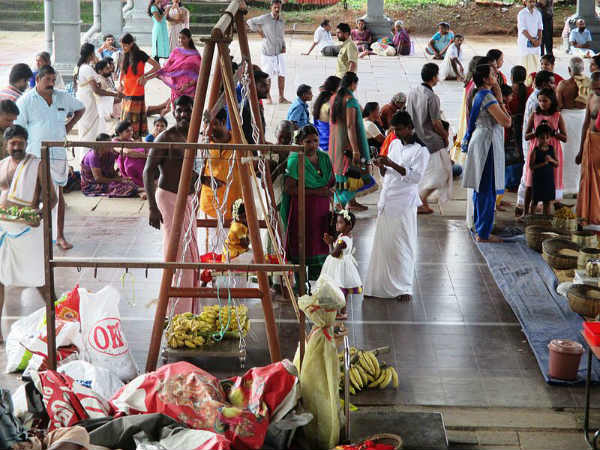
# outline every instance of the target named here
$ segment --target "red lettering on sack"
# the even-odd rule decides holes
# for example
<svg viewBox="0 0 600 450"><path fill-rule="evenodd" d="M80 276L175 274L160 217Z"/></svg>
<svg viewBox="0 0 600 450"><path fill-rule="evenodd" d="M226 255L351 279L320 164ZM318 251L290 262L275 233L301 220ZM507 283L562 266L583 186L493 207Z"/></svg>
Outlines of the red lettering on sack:
<svg viewBox="0 0 600 450"><path fill-rule="evenodd" d="M96 351L112 356L118 356L128 352L128 346L122 334L120 319L115 317L108 317L99 321L93 326L88 338L89 345Z"/></svg>

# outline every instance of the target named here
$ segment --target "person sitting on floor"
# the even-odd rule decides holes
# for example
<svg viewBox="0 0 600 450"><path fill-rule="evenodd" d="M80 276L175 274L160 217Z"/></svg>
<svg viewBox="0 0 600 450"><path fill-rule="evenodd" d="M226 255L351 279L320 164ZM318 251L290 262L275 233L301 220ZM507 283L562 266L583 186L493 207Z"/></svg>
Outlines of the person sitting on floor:
<svg viewBox="0 0 600 450"><path fill-rule="evenodd" d="M26 152L28 133L22 126L12 125L4 131L3 137L8 156L0 161L0 207L5 208L13 207L39 209L42 201L42 191L44 171L40 159ZM42 248L44 244L43 227L39 226L35 227L19 221L0 221L0 233L3 237L0 243L0 289L4 290L4 286L37 287L42 295L45 282L44 261ZM55 206L57 200L55 189L50 189L50 210ZM4 300L3 291L0 295L0 324ZM0 325L0 344L3 339Z"/></svg>
<svg viewBox="0 0 600 450"><path fill-rule="evenodd" d="M582 57L591 57L594 53L591 48L592 44L592 37L590 31L586 27L584 19L580 18L576 22L576 28L570 31L569 36L569 49L568 53Z"/></svg>
<svg viewBox="0 0 600 450"><path fill-rule="evenodd" d="M84 195L89 196L128 197L133 197L137 196L138 189L134 182L129 178L125 176L119 176L115 169L115 163L118 155L113 148L107 147L101 147L103 148L89 149L81 161L81 189ZM96 142L110 141L110 135L101 132L96 138Z"/></svg>
<svg viewBox="0 0 600 450"><path fill-rule="evenodd" d="M145 142L153 142L157 138L160 133L166 129L168 125L167 120L161 116L154 120L152 133L148 134L144 139Z"/></svg>
<svg viewBox="0 0 600 450"><path fill-rule="evenodd" d="M143 172L146 160L146 154L145 149L137 148L123 148L119 148L119 154L117 161L122 176L129 178L140 188L144 188L143 177ZM133 129L130 121L125 120L118 123L114 134L113 142L134 142L133 135Z"/></svg>
<svg viewBox="0 0 600 450"><path fill-rule="evenodd" d="M310 123L309 118L309 108L308 104L313 98L312 90L311 86L302 83L297 90L297 97L289 107L286 119L294 123L296 128L299 129Z"/></svg>
<svg viewBox="0 0 600 450"><path fill-rule="evenodd" d="M378 102L367 102L364 107L362 115L363 117L363 121L369 145L371 149L371 156L373 157L378 155L381 145L385 139L383 127L379 124L379 118L380 114Z"/></svg>
<svg viewBox="0 0 600 450"><path fill-rule="evenodd" d="M301 55L310 55L311 51L316 47L322 56L337 57L339 53L340 46L335 44L331 35L331 25L329 19L324 19L314 33L313 42L310 48L307 52Z"/></svg>
<svg viewBox="0 0 600 450"><path fill-rule="evenodd" d="M463 35L456 34L453 42L448 49L444 58L440 72L440 80L456 80L464 83L465 75L464 67L462 63L462 56L463 52L461 47L464 41Z"/></svg>
<svg viewBox="0 0 600 450"><path fill-rule="evenodd" d="M426 55L433 56L433 59L443 60L447 51L454 39L454 33L450 29L450 25L444 21L438 24L438 32L433 35L425 50Z"/></svg>
<svg viewBox="0 0 600 450"><path fill-rule="evenodd" d="M410 54L411 50L411 40L408 32L404 26L403 20L398 20L394 23L394 27L393 46L395 47L397 55L405 56Z"/></svg>
<svg viewBox="0 0 600 450"><path fill-rule="evenodd" d="M354 42L358 48L360 58L373 54L371 51L371 45L373 42L373 38L372 33L368 30L366 21L362 18L357 20L357 27L351 31L351 37Z"/></svg>

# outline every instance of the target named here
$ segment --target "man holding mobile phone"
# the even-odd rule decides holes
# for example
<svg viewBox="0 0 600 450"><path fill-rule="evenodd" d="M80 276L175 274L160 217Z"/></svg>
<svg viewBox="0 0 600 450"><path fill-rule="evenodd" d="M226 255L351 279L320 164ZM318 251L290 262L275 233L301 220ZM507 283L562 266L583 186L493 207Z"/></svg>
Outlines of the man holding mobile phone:
<svg viewBox="0 0 600 450"><path fill-rule="evenodd" d="M536 7L536 0L526 0L525 7L519 13L517 18L518 24L518 45L519 53L522 59L521 63L527 70L527 74L537 70L539 60L541 53L541 49L543 26L543 20L540 11Z"/></svg>

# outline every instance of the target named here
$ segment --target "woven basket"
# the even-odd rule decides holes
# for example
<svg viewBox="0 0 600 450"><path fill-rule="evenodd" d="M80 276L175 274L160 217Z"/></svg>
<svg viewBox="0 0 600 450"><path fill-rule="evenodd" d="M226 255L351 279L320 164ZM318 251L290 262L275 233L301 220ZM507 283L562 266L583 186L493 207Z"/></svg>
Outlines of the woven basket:
<svg viewBox="0 0 600 450"><path fill-rule="evenodd" d="M596 248L580 248L578 257L577 262L577 269L584 270L586 265L588 261L592 259L596 259L600 258L600 249Z"/></svg>
<svg viewBox="0 0 600 450"><path fill-rule="evenodd" d="M565 218L553 217L551 225L556 228L563 229L569 231L576 231L577 229L577 219L575 218L569 219Z"/></svg>
<svg viewBox="0 0 600 450"><path fill-rule="evenodd" d="M403 443L402 439L399 435L387 433L380 433L364 439L364 441L372 441L376 444L385 444L393 446L395 450L402 448Z"/></svg>
<svg viewBox="0 0 600 450"><path fill-rule="evenodd" d="M540 253L542 252L542 242L546 239L553 237L558 237L560 236L557 230L547 225L533 225L525 227L525 231L526 241L529 247L534 250ZM554 233L551 235L547 234L549 233Z"/></svg>
<svg viewBox="0 0 600 450"><path fill-rule="evenodd" d="M567 296L570 308L576 313L586 317L596 317L600 312L600 288L583 284L574 284L568 291Z"/></svg>
<svg viewBox="0 0 600 450"><path fill-rule="evenodd" d="M596 233L592 231L588 230L584 230L580 231L576 231L572 232L571 236L571 240L582 248L596 248L598 245L598 241Z"/></svg>
<svg viewBox="0 0 600 450"><path fill-rule="evenodd" d="M577 252L579 250L579 246L566 238L554 238L543 241L542 246L544 260L554 269L573 269L577 267L577 263L578 255L570 255L562 254L561 251L568 250Z"/></svg>
<svg viewBox="0 0 600 450"><path fill-rule="evenodd" d="M552 222L553 216L539 215L527 215L529 216L525 216L524 221L526 227L529 226L535 225L544 226L551 226Z"/></svg>

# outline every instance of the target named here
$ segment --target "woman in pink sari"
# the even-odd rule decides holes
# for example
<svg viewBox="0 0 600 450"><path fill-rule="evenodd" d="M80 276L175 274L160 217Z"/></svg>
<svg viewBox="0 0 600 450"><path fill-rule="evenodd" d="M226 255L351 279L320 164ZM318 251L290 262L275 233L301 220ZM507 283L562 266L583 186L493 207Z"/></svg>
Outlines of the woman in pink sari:
<svg viewBox="0 0 600 450"><path fill-rule="evenodd" d="M171 103L181 96L186 95L193 99L195 94L196 85L199 73L201 62L201 57L195 46L189 29L183 28L179 34L179 47L173 49L166 64L155 75L171 88Z"/></svg>
<svg viewBox="0 0 600 450"><path fill-rule="evenodd" d="M140 189L144 189L143 178L143 171L145 166L146 158L145 149L139 148L124 148L114 147L119 155L117 159L117 163L122 176L130 178ZM112 142L134 142L131 122L125 120L118 123L115 129L115 136Z"/></svg>

